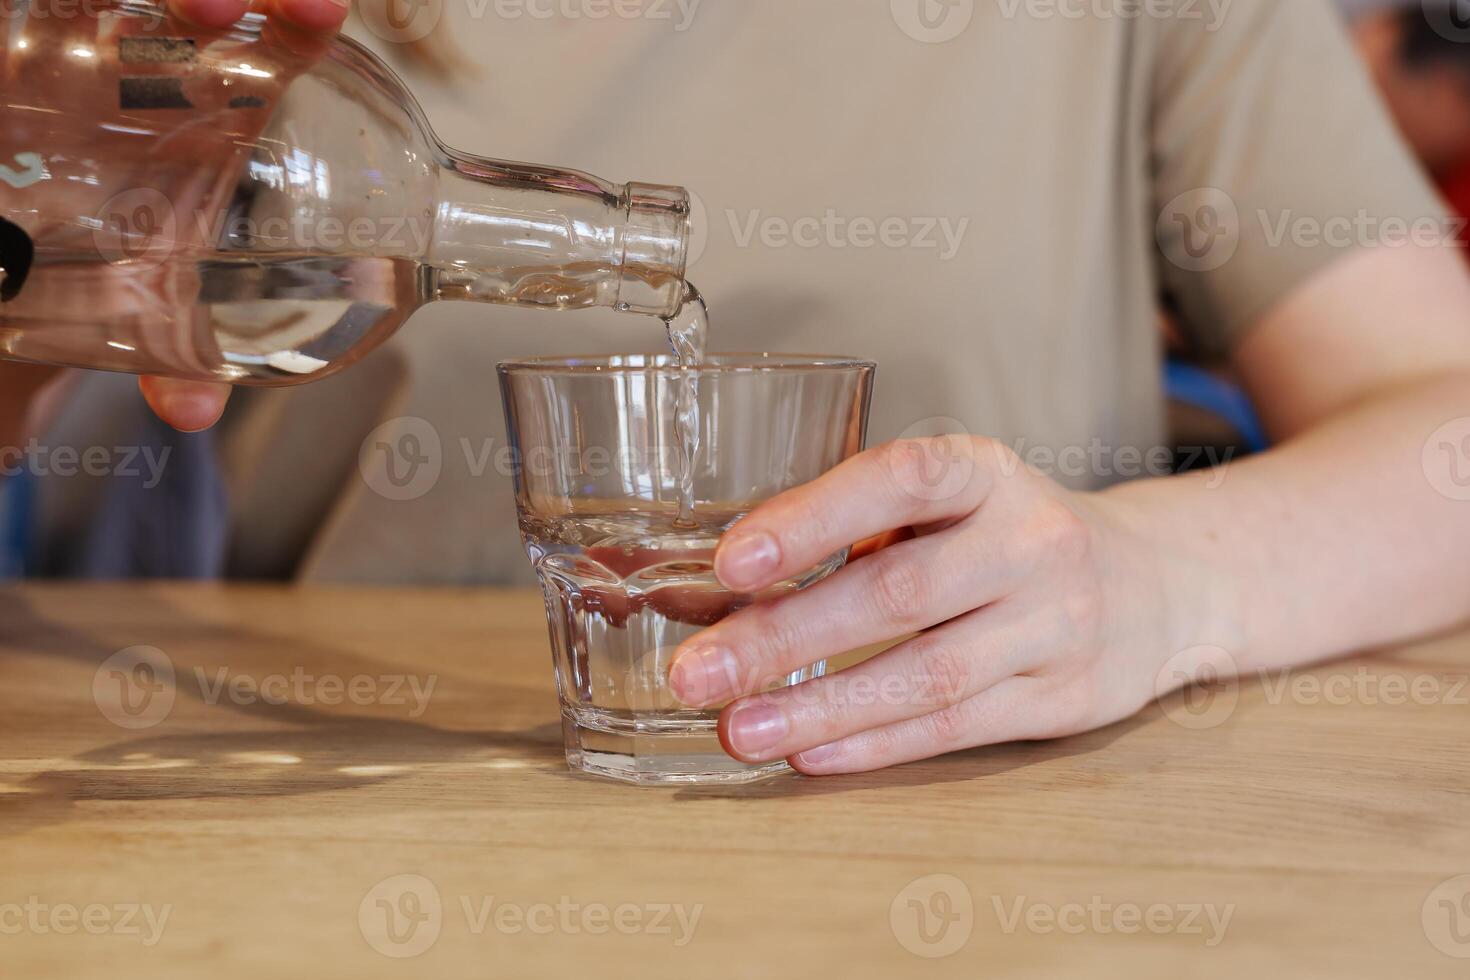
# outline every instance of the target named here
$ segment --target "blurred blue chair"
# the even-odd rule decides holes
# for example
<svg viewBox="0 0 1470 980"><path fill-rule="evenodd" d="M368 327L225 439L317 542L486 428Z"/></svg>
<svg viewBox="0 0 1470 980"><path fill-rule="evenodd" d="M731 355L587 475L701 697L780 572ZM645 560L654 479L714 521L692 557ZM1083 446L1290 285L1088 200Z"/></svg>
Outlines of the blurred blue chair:
<svg viewBox="0 0 1470 980"><path fill-rule="evenodd" d="M1242 447L1252 454L1269 449L1269 438L1253 406L1245 392L1236 385L1201 368L1171 357L1165 365L1165 385L1167 397L1172 401L1187 405L1215 416L1227 424L1240 435Z"/></svg>

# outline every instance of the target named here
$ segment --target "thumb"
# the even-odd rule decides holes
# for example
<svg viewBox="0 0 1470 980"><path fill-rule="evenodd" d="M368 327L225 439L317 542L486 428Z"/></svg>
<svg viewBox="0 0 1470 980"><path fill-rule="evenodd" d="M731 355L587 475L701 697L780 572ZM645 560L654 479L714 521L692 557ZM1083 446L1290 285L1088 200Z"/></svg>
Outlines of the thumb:
<svg viewBox="0 0 1470 980"><path fill-rule="evenodd" d="M218 421L224 410L231 386L215 383L185 381L156 377L140 377L139 382L140 389L147 403L159 418L180 431L191 432L207 429Z"/></svg>

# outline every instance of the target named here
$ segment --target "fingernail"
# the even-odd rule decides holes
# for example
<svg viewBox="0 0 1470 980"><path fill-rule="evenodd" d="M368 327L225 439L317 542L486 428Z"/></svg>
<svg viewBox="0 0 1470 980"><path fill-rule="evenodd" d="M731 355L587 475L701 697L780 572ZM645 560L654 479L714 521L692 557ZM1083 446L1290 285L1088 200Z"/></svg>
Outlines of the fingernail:
<svg viewBox="0 0 1470 980"><path fill-rule="evenodd" d="M219 28L232 24L243 16L249 5L245 0L215 0L215 2L204 2L197 0L191 4L173 3L168 5L171 12L191 22L207 28Z"/></svg>
<svg viewBox="0 0 1470 980"><path fill-rule="evenodd" d="M834 758L838 752L837 743L834 742L812 748L798 754L795 758L799 764L815 767Z"/></svg>
<svg viewBox="0 0 1470 980"><path fill-rule="evenodd" d="M756 703L738 706L731 715L728 729L730 742L736 751L747 757L761 758L781 743L789 734L789 724L784 713L774 706Z"/></svg>
<svg viewBox="0 0 1470 980"><path fill-rule="evenodd" d="M779 564L780 557L779 548L774 537L765 532L756 532L741 536L737 535L722 546L717 555L717 576L725 585L735 588L755 587L766 584L766 578Z"/></svg>
<svg viewBox="0 0 1470 980"><path fill-rule="evenodd" d="M704 706L733 696L736 692L738 665L732 653L716 646L693 649L679 656L671 666L669 682L673 693L683 704L694 707Z"/></svg>

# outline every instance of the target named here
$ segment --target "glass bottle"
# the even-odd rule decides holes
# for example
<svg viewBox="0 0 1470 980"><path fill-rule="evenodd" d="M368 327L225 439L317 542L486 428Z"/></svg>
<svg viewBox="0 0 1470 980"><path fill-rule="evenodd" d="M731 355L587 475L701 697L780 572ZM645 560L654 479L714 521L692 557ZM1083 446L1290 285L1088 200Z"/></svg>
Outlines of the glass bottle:
<svg viewBox="0 0 1470 980"><path fill-rule="evenodd" d="M680 187L610 183L580 172L484 159L448 149L434 137L417 103L389 67L351 39L306 39L252 14L228 31L206 33L136 0L20 0L0 26L0 336L0 355L43 363L257 385L299 384L339 370L377 346L423 303L447 298L563 310L599 306L653 316L671 316L681 307L688 240L689 197Z"/></svg>

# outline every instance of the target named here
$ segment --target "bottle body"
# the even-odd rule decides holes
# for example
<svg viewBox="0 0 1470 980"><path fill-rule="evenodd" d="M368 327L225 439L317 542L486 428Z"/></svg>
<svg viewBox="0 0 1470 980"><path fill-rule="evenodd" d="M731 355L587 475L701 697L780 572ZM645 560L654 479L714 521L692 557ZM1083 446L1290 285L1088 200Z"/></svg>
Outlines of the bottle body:
<svg viewBox="0 0 1470 980"><path fill-rule="evenodd" d="M422 304L442 298L564 309L599 306L664 316L679 308L688 234L688 197L677 188L612 184L582 173L481 159L447 149L433 136L413 99L392 72L366 50L344 38L307 49L253 16L226 33L203 36L149 6L123 2L98 7L95 16L58 17L33 0L23 4L3 49L0 174L0 355L37 362L247 384L290 384L315 379L347 366L387 338Z"/></svg>

